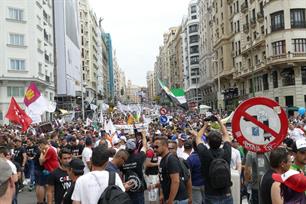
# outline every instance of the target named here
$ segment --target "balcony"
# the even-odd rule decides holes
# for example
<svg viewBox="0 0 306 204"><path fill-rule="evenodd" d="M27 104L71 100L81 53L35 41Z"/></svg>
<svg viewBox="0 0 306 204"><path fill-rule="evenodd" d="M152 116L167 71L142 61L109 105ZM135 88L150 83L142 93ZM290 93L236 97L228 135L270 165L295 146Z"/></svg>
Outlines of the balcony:
<svg viewBox="0 0 306 204"><path fill-rule="evenodd" d="M250 24L251 28L255 28L256 26L256 21L255 17L254 17L250 19Z"/></svg>
<svg viewBox="0 0 306 204"><path fill-rule="evenodd" d="M234 0L227 0L228 4L231 4L233 1Z"/></svg>
<svg viewBox="0 0 306 204"><path fill-rule="evenodd" d="M249 25L248 24L244 24L243 27L243 32L245 33L249 33Z"/></svg>
<svg viewBox="0 0 306 204"><path fill-rule="evenodd" d="M241 4L241 12L244 13L248 10L248 4L245 2Z"/></svg>
<svg viewBox="0 0 306 204"><path fill-rule="evenodd" d="M264 15L262 11L261 11L257 13L257 21L259 22L263 22L264 18Z"/></svg>

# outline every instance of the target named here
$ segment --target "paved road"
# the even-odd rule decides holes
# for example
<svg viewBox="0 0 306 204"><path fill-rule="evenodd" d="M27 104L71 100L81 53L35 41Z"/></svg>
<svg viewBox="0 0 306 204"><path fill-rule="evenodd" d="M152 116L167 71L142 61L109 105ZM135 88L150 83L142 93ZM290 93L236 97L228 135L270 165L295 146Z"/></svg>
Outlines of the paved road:
<svg viewBox="0 0 306 204"><path fill-rule="evenodd" d="M36 204L36 198L35 191L29 192L26 190L24 190L24 191L18 194L18 204Z"/></svg>
<svg viewBox="0 0 306 204"><path fill-rule="evenodd" d="M18 196L18 204L36 204L36 198L34 190L33 192L29 192L25 190L26 191L21 192ZM247 201L244 199L242 203L243 204L247 204ZM150 202L145 202L148 203Z"/></svg>

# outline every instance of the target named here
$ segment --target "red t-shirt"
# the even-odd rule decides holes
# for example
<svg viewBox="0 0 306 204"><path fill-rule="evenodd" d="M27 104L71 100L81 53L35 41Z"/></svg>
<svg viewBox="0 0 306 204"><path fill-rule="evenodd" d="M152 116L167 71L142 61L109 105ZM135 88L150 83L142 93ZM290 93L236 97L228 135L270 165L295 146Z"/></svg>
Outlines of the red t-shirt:
<svg viewBox="0 0 306 204"><path fill-rule="evenodd" d="M59 167L59 163L58 161L57 154L53 147L50 146L48 150L47 151L45 158L45 162L43 164L44 168L50 172L51 172L57 168Z"/></svg>

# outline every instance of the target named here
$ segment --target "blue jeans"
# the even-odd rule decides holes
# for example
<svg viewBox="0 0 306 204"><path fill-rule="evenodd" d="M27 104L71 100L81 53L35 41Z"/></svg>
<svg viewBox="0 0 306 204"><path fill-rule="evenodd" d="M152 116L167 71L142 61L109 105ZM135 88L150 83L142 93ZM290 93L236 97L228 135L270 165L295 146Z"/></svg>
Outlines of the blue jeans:
<svg viewBox="0 0 306 204"><path fill-rule="evenodd" d="M208 195L205 195L205 204L233 204L233 199L231 194L227 195L215 196Z"/></svg>
<svg viewBox="0 0 306 204"><path fill-rule="evenodd" d="M133 204L145 204L144 193L144 192L130 192L128 193L131 199Z"/></svg>
<svg viewBox="0 0 306 204"><path fill-rule="evenodd" d="M33 185L34 185L35 179L35 171L34 160L28 160L27 163L27 171L25 172L25 176L26 178L30 178L30 184Z"/></svg>
<svg viewBox="0 0 306 204"><path fill-rule="evenodd" d="M178 201L176 200L172 203L177 204L188 204L188 199L184 200Z"/></svg>

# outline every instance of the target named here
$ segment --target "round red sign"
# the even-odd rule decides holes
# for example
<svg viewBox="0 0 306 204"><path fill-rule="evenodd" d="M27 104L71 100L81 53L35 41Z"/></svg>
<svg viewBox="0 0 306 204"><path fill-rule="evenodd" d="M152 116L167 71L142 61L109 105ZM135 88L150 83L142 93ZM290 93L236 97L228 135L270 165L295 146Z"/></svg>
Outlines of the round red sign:
<svg viewBox="0 0 306 204"><path fill-rule="evenodd" d="M165 107L161 107L163 108L160 108L160 113L161 115L165 115L169 112L168 111Z"/></svg>
<svg viewBox="0 0 306 204"><path fill-rule="evenodd" d="M263 97L256 97L247 100L240 104L234 113L232 120L232 131L235 137L240 144L245 148L250 151L255 152L262 152L260 153L268 152L280 145L286 136L288 129L288 120L285 112L280 106L277 102L271 99Z"/></svg>

